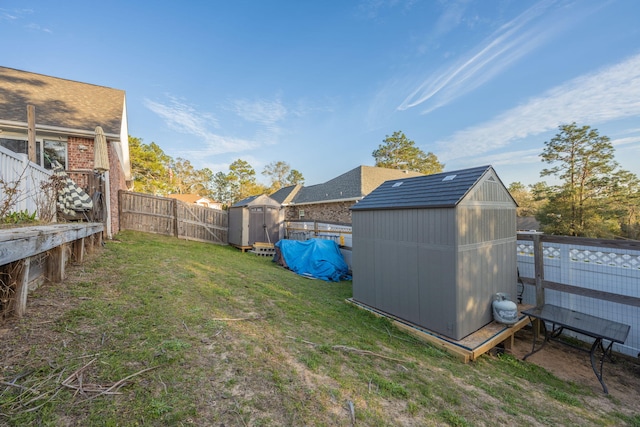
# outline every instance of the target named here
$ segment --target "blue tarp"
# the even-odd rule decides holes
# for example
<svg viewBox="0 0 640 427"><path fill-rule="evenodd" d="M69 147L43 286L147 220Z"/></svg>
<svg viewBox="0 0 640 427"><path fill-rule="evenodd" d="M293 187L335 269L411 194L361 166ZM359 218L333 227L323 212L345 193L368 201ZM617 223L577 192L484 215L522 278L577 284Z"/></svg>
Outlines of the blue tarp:
<svg viewBox="0 0 640 427"><path fill-rule="evenodd" d="M344 259L337 243L331 240L317 239L311 239L306 241L284 240L280 240L275 243L276 251L276 255L274 261L288 268L299 275L330 281L350 280L349 269Z"/></svg>

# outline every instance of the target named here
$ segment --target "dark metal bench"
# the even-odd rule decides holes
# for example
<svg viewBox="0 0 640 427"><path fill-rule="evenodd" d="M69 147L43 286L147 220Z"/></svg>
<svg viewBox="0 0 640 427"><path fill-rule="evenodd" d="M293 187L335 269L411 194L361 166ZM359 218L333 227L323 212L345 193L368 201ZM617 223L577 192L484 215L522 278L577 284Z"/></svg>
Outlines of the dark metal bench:
<svg viewBox="0 0 640 427"><path fill-rule="evenodd" d="M556 338L566 329L594 338L594 340L589 351L592 368L603 388L604 393L608 394L608 390L602 378L602 373L604 361L607 357L611 360L613 342L623 344L627 338L630 329L629 325L624 324L549 304L543 306L521 311L528 316L534 325L534 320L539 319L544 333L544 341L536 348L538 337L538 327L533 326L533 342L532 351L524 356L523 360L542 349L549 340ZM596 362L596 353L599 349L602 353L598 366ZM550 330L545 326L549 322L552 326ZM607 340L609 344L605 347L602 342ZM582 350L588 351L580 347L576 347Z"/></svg>

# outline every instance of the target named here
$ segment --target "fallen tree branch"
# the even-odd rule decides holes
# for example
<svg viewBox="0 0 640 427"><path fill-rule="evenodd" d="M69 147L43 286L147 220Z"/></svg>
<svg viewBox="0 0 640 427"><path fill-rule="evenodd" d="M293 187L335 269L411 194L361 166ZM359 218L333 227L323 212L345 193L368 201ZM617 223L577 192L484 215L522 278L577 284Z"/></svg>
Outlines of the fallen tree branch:
<svg viewBox="0 0 640 427"><path fill-rule="evenodd" d="M13 383L12 382L0 381L0 385L6 385L6 386L18 388L22 390L31 392L32 393L36 394L38 393L36 390Z"/></svg>
<svg viewBox="0 0 640 427"><path fill-rule="evenodd" d="M88 398L89 401L97 397L107 394L113 394L117 392L126 382L128 380L143 373L159 368L161 365L151 367L141 370L122 379L118 381L108 388L100 393Z"/></svg>

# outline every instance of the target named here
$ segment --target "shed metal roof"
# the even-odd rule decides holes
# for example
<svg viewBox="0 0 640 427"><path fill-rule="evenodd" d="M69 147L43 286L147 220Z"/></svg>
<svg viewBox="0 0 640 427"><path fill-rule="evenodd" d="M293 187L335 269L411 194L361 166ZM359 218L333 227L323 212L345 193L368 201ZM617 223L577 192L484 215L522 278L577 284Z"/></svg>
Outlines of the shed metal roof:
<svg viewBox="0 0 640 427"><path fill-rule="evenodd" d="M231 208L244 207L250 206L265 205L270 205L278 207L281 205L277 201L266 195L254 195L256 196L251 196L237 202L231 206Z"/></svg>
<svg viewBox="0 0 640 427"><path fill-rule="evenodd" d="M455 207L484 175L493 169L490 165L435 174L403 179L390 180L385 182L359 202L353 206L351 210L366 210L379 209Z"/></svg>

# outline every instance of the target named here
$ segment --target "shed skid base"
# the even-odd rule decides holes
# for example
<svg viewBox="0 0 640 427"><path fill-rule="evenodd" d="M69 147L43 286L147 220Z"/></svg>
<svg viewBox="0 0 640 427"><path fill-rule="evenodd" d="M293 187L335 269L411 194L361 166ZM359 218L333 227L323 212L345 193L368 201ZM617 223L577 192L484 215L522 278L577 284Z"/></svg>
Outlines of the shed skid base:
<svg viewBox="0 0 640 427"><path fill-rule="evenodd" d="M509 326L493 321L477 331L459 340L454 340L401 319L349 298L347 302L359 308L369 311L377 316L389 318L396 327L422 340L438 346L442 348L465 363L475 360L483 354L488 352L500 344L504 343L504 347L507 352L512 348L515 333L529 324L529 318L520 312L532 306L518 305L518 321L514 324Z"/></svg>

